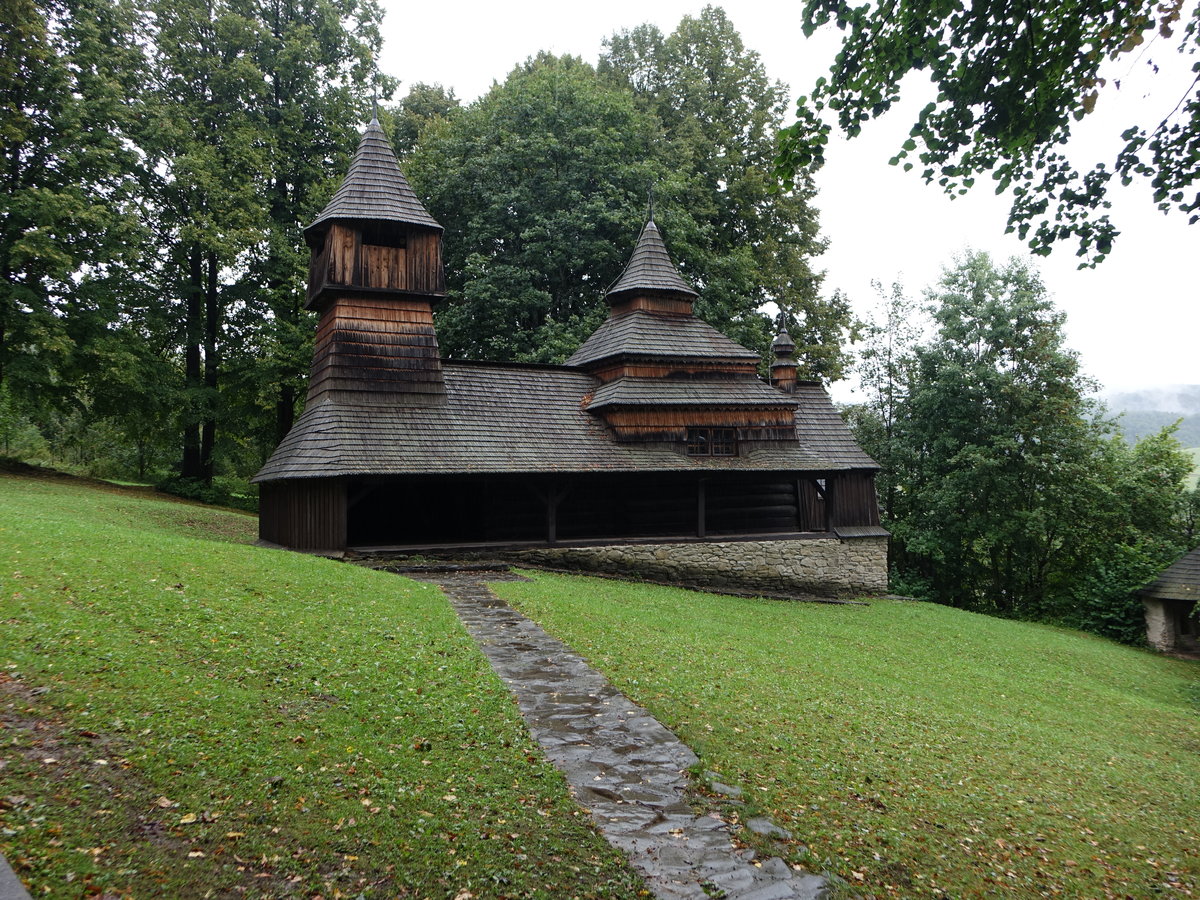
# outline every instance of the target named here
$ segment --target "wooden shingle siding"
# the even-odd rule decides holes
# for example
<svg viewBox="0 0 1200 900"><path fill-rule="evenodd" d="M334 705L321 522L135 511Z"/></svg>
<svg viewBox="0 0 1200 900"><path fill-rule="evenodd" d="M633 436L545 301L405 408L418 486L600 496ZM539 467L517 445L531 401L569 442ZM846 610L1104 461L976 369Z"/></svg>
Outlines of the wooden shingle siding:
<svg viewBox="0 0 1200 900"><path fill-rule="evenodd" d="M405 298L389 300L354 297L339 297L325 309L318 327L309 385L309 400L331 390L374 392L439 398L444 396L439 352L429 302Z"/></svg>
<svg viewBox="0 0 1200 900"><path fill-rule="evenodd" d="M712 408L694 407L686 408L613 409L606 414L606 421L615 431L635 433L639 430L684 429L690 426L771 427L789 428L793 420L794 410L765 407L748 410L736 408Z"/></svg>

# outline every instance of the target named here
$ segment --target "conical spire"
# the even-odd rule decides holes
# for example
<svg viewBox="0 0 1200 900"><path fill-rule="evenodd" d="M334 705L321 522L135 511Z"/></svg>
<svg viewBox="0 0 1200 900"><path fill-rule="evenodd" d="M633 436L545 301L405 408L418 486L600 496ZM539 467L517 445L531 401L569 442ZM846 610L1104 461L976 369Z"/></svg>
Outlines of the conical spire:
<svg viewBox="0 0 1200 900"><path fill-rule="evenodd" d="M315 221L305 229L306 236L321 230L331 220L341 219L389 221L444 230L441 225L427 212L399 168L396 158L377 118L373 118L365 130L345 178L333 197Z"/></svg>
<svg viewBox="0 0 1200 900"><path fill-rule="evenodd" d="M607 297L611 303L615 295L638 292L664 292L687 295L690 299L699 296L685 281L671 260L655 222L650 218L643 228L631 257L622 275L608 290Z"/></svg>

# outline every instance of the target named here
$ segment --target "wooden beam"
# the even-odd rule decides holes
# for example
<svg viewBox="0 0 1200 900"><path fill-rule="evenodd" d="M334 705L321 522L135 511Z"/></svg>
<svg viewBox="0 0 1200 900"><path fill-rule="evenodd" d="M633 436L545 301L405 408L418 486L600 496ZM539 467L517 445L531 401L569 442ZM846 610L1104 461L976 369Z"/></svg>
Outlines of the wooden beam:
<svg viewBox="0 0 1200 900"><path fill-rule="evenodd" d="M706 491L707 479L702 478L697 481L697 536L701 538L706 537Z"/></svg>

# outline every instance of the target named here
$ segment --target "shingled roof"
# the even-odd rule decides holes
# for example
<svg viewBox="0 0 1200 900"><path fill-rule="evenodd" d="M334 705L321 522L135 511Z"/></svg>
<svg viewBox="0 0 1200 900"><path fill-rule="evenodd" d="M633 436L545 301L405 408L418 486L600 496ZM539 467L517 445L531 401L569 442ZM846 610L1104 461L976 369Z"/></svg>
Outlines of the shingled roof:
<svg viewBox="0 0 1200 900"><path fill-rule="evenodd" d="M588 408L594 410L614 406L640 406L727 407L793 407L797 404L793 398L756 379L693 380L675 381L657 378L623 377L605 384L596 390Z"/></svg>
<svg viewBox="0 0 1200 900"><path fill-rule="evenodd" d="M796 410L797 433L804 446L816 455L828 460L832 468L865 468L878 469L879 465L859 447L852 434L821 384L814 381L798 381L792 395L798 402Z"/></svg>
<svg viewBox="0 0 1200 900"><path fill-rule="evenodd" d="M583 366L605 359L621 356L646 357L668 357L681 359L759 360L757 354L739 344L698 318L686 316L668 316L641 310L607 318L578 350L566 361L568 366Z"/></svg>
<svg viewBox="0 0 1200 900"><path fill-rule="evenodd" d="M1200 600L1200 546L1185 555L1168 568L1153 582L1137 592L1144 597L1171 600Z"/></svg>
<svg viewBox="0 0 1200 900"><path fill-rule="evenodd" d="M323 478L345 476L426 474L679 471L708 469L774 471L815 471L879 467L858 448L819 384L802 395L800 404L821 407L797 412L797 446L756 449L738 457L707 458L615 442L602 421L581 408L584 396L601 388L597 378L570 368L468 363L443 360L448 403L440 407L417 407L345 402L334 396L309 404L295 426L255 478L256 482L295 478Z"/></svg>
<svg viewBox="0 0 1200 900"><path fill-rule="evenodd" d="M321 226L332 220L383 220L443 230L441 225L425 209L399 168L395 155L377 119L373 118L366 128L352 161L347 175L332 198L314 222L305 229L305 235L322 230Z"/></svg>
<svg viewBox="0 0 1200 900"><path fill-rule="evenodd" d="M684 294L694 298L699 295L685 281L671 260L659 231L654 221L650 219L643 228L631 257L622 275L607 291L607 297L632 292L662 292Z"/></svg>

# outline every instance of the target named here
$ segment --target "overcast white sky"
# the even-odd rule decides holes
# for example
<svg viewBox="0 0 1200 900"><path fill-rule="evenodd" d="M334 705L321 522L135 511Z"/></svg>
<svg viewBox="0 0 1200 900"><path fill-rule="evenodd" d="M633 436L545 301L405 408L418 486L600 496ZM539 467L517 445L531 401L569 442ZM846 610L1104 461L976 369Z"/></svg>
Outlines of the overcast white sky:
<svg viewBox="0 0 1200 900"><path fill-rule="evenodd" d="M1095 270L1079 270L1071 249L1037 261L1055 301L1068 314L1068 341L1080 353L1084 368L1108 389L1200 382L1200 290L1196 274L1200 224L1189 227L1183 214L1162 215L1154 207L1147 187L1138 184L1113 192L1113 218L1122 232L1110 257ZM830 145L827 165L818 178L822 229L831 247L817 262L826 270L826 291L842 288L860 310L869 310L876 299L869 282L901 280L910 294L918 297L956 253L968 247L990 251L998 259L1026 252L1021 242L1003 233L1009 203L986 188L953 201L915 176L886 164L907 133L920 102L915 97L880 121L868 125L859 139ZM442 83L467 103L504 78L515 65L541 50L577 55L594 63L608 34L650 21L668 34L685 14L698 15L703 2L608 0L604 4L515 0L503 4L455 0L418 4L385 0L383 70L402 80L401 96L412 82ZM1177 53L1162 43L1147 48L1138 64L1126 63L1113 75L1123 81L1120 93L1107 92L1071 144L1079 165L1112 160L1120 131L1143 116L1158 121L1173 108L1191 79ZM799 23L800 3L729 0L722 5L749 48L759 52L769 75L788 84L795 96L826 71L837 43L834 32L805 41ZM1173 68L1164 77L1142 77L1147 57ZM838 385L834 396L849 401L848 386Z"/></svg>

